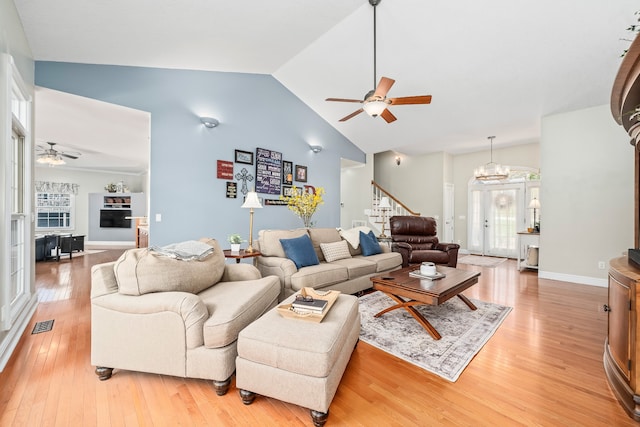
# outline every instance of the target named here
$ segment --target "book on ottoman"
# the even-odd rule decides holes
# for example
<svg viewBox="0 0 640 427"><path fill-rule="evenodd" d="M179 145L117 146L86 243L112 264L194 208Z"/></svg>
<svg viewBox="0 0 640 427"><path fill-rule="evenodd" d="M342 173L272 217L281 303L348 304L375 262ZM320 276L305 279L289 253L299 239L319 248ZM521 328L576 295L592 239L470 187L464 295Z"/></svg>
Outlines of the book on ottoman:
<svg viewBox="0 0 640 427"><path fill-rule="evenodd" d="M328 304L328 300L318 299L314 299L300 298L302 299L297 299L292 303L292 307L296 309L303 310L307 310L319 313L322 313Z"/></svg>

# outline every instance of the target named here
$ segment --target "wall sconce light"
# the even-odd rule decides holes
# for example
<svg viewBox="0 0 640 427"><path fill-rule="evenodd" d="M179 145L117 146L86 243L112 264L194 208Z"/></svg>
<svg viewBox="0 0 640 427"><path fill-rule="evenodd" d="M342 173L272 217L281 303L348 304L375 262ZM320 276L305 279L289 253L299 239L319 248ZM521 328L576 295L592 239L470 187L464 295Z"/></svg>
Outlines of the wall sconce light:
<svg viewBox="0 0 640 427"><path fill-rule="evenodd" d="M400 156L396 156L395 159L396 165L398 165L398 167L401 163L401 158Z"/></svg>
<svg viewBox="0 0 640 427"><path fill-rule="evenodd" d="M318 153L322 151L322 146L316 145L310 145L310 149L314 152L312 153Z"/></svg>
<svg viewBox="0 0 640 427"><path fill-rule="evenodd" d="M203 124L208 128L213 128L219 125L219 121L217 119L209 117L201 117L200 119Z"/></svg>

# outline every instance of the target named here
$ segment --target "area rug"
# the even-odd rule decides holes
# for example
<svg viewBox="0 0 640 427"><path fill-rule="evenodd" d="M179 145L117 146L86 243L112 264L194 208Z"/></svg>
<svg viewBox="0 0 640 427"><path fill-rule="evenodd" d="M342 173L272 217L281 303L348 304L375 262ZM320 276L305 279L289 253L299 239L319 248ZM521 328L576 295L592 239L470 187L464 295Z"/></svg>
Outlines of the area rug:
<svg viewBox="0 0 640 427"><path fill-rule="evenodd" d="M378 318L372 317L377 313L395 303L382 292L376 291L359 298L362 327L359 339L452 382L456 381L462 372L484 345L489 340L513 308L477 300L472 300L478 309L474 311L469 309L460 298L453 298L439 306L422 305L415 308L436 328L443 338L436 340L404 309L399 309L389 312Z"/></svg>
<svg viewBox="0 0 640 427"><path fill-rule="evenodd" d="M458 263L463 264L473 265L487 267L495 267L508 259L504 258L486 256L468 255L458 259Z"/></svg>

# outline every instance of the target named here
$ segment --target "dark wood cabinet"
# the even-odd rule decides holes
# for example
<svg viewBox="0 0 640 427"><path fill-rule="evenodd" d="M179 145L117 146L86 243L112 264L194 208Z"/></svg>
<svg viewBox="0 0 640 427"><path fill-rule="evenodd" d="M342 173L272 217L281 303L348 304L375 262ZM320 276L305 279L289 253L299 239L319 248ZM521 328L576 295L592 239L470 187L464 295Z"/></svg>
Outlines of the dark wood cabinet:
<svg viewBox="0 0 640 427"><path fill-rule="evenodd" d="M624 408L635 420L640 421L640 387L638 367L640 350L637 346L638 340L639 307L640 301L637 296L640 289L640 268L629 262L627 257L622 257L611 260L609 274L608 302L605 308L608 314L608 335L605 342L604 361L604 366L607 379L616 396Z"/></svg>

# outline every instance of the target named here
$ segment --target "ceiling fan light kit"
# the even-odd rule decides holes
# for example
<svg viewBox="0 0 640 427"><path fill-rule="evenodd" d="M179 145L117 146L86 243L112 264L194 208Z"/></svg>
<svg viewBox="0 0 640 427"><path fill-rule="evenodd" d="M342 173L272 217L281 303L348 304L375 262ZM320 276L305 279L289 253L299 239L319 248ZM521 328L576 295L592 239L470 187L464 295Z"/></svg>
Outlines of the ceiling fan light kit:
<svg viewBox="0 0 640 427"><path fill-rule="evenodd" d="M37 157L36 162L42 164L47 164L51 166L63 165L67 163L62 158L62 157L58 155L42 154Z"/></svg>
<svg viewBox="0 0 640 427"><path fill-rule="evenodd" d="M373 100L369 101L365 101L363 105L364 111L374 118L381 114L386 109L388 104L381 100Z"/></svg>
<svg viewBox="0 0 640 427"><path fill-rule="evenodd" d="M494 136L487 137L490 141L491 146L490 150L490 162L486 164L475 169L474 174L476 180L483 181L496 181L503 180L509 178L510 170L508 166L504 166L493 162L492 155L492 147Z"/></svg>
<svg viewBox="0 0 640 427"><path fill-rule="evenodd" d="M349 120L364 111L372 117L380 116L388 123L395 121L396 117L388 110L388 106L395 105L430 104L432 96L428 95L393 98L387 98L386 96L391 87L396 81L386 77L382 77L376 87L377 78L376 67L376 7L382 0L368 0L373 7L373 59L374 83L375 89L371 90L365 95L363 100L339 98L327 98L326 101L345 102L359 103L363 104L361 108L346 116L339 120L341 122Z"/></svg>

